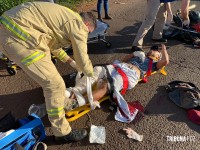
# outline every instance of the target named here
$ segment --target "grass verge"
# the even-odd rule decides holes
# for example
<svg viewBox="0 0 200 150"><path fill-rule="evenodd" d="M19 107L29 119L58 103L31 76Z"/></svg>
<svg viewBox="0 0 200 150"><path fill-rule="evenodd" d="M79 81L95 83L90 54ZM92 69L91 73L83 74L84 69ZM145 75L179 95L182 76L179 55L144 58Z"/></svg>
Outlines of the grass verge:
<svg viewBox="0 0 200 150"><path fill-rule="evenodd" d="M93 0L56 0L56 4L57 3L61 5L65 6L72 9L72 10L79 11L78 8L78 7L82 7L80 6L94 1L95 0ZM11 9L13 7L23 3L28 2L39 1L37 0L0 0L0 15L2 15L4 11L5 12L7 10Z"/></svg>

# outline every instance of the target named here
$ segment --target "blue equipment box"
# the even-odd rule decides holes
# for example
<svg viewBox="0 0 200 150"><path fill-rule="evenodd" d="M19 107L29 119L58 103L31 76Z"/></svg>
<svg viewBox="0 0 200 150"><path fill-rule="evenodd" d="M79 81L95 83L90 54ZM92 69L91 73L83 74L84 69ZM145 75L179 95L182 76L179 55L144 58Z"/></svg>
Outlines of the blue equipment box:
<svg viewBox="0 0 200 150"><path fill-rule="evenodd" d="M29 122L26 123L17 129L13 132L2 139L0 141L0 150L10 150L14 149L14 145L18 144L25 148L27 150L32 149L32 148L37 141L39 141L43 140L46 136L46 135L43 124L41 120L37 115L33 114L32 113L29 117L28 115Z"/></svg>

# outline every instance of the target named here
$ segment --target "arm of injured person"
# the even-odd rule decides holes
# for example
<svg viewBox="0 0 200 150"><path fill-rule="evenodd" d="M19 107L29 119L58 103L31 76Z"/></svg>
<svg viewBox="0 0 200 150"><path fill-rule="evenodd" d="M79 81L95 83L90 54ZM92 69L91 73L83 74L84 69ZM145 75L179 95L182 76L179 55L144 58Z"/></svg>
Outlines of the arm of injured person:
<svg viewBox="0 0 200 150"><path fill-rule="evenodd" d="M130 60L131 58L135 57L139 57L142 61L143 63L145 59L145 57L146 57L144 52L142 51L136 51L131 54L126 55L123 59L122 62L126 62Z"/></svg>

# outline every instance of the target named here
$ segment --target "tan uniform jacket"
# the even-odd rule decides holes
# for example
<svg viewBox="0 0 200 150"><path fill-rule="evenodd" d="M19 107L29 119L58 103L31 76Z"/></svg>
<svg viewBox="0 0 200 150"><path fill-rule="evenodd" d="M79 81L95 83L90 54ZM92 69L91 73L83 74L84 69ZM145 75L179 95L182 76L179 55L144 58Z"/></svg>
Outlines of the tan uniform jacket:
<svg viewBox="0 0 200 150"><path fill-rule="evenodd" d="M64 47L68 47L72 45L75 60L79 68L88 76L93 76L93 67L87 53L87 47L88 29L82 20L80 15L65 7L60 5L51 3L43 2L34 2L32 3L27 3L17 6L14 8L5 12L4 15L8 17L13 21L20 26L23 31L27 32L30 36L26 42L22 40L16 36L12 37L16 40L27 47L27 49L39 49L43 51L50 51L57 57L64 52L61 48ZM70 58L66 54L61 60L65 62Z"/></svg>

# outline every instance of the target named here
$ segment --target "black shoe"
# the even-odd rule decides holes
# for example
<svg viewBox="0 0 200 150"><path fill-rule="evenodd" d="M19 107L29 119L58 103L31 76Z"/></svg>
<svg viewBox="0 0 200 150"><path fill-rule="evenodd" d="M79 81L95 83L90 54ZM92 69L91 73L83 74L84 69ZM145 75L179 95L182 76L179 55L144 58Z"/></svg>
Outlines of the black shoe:
<svg viewBox="0 0 200 150"><path fill-rule="evenodd" d="M137 46L132 46L131 50L134 52L137 51L143 51L142 48L141 48Z"/></svg>
<svg viewBox="0 0 200 150"><path fill-rule="evenodd" d="M102 22L102 18L100 14L98 14L98 20Z"/></svg>
<svg viewBox="0 0 200 150"><path fill-rule="evenodd" d="M103 22L103 21L101 17L98 17L98 20L102 22Z"/></svg>
<svg viewBox="0 0 200 150"><path fill-rule="evenodd" d="M67 135L60 137L55 137L55 141L71 142L74 142L79 141L83 139L87 136L88 132L87 134L87 130L83 129L78 129L80 130L73 130Z"/></svg>
<svg viewBox="0 0 200 150"><path fill-rule="evenodd" d="M104 19L112 20L111 19L113 18L111 16L107 15L106 15Z"/></svg>
<svg viewBox="0 0 200 150"><path fill-rule="evenodd" d="M167 43L167 39L161 38L159 39L151 39L156 42Z"/></svg>

